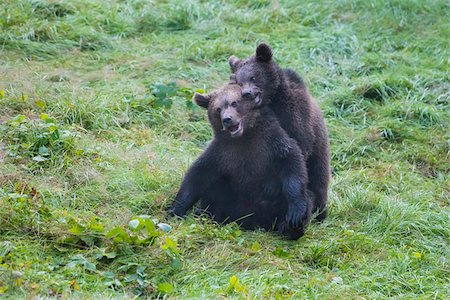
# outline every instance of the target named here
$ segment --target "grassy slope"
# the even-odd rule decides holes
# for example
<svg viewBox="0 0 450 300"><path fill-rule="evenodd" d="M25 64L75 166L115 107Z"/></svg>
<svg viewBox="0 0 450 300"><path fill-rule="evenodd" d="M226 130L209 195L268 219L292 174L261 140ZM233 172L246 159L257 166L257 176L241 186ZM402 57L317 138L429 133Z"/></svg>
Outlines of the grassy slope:
<svg viewBox="0 0 450 300"><path fill-rule="evenodd" d="M28 295L90 297L127 297L137 293L155 297L164 295L161 283L168 282L175 288L169 297L300 298L401 298L450 299L449 118L449 82L448 67L450 30L448 1L304 1L182 1L47 1L5 0L0 5L0 72L0 295L14 298ZM78 240L72 245L61 243L59 236L74 232L62 219L75 219L78 224L91 224L96 220L106 229L126 225L133 216L147 214L164 220L164 207L173 199L185 171L211 137L203 110L188 110L182 97L174 97L174 106L166 111L156 107L148 85L176 80L181 87L211 89L226 82L229 75L227 59L232 53L243 58L250 55L259 41L270 42L280 65L295 69L303 75L324 112L328 124L332 149L333 180L330 196L330 216L324 224L311 226L305 237L294 243L264 232L241 232L233 225L221 227L205 219L167 220L174 228L167 236L177 241L182 268L173 267L162 237L151 247L129 247L113 244L107 238L87 246ZM75 135L53 142L46 162L35 161L31 158L44 153L32 147L50 129L38 119L42 113L49 115L60 129ZM77 253L96 266L95 272L85 264L70 264ZM117 252L116 258L99 259L97 255L102 248ZM25 144L14 158L7 153L19 143ZM11 123L11 119L21 114L26 116L25 123ZM230 287L230 279L235 274L240 283ZM88 233L78 233L82 237L93 237Z"/></svg>

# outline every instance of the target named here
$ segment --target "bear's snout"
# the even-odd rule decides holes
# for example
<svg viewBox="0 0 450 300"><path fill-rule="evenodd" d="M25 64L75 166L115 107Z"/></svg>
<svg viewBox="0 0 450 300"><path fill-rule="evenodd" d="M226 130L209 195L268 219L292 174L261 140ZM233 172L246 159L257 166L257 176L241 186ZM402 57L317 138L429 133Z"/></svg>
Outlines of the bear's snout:
<svg viewBox="0 0 450 300"><path fill-rule="evenodd" d="M243 90L242 93L242 97L248 99L252 99L253 97L253 93L249 90Z"/></svg>
<svg viewBox="0 0 450 300"><path fill-rule="evenodd" d="M254 100L256 105L259 106L261 103L262 102L261 95L260 91L249 89L244 89L243 91L242 89L241 96L245 99L250 100Z"/></svg>
<svg viewBox="0 0 450 300"><path fill-rule="evenodd" d="M224 127L227 127L231 126L233 122L231 121L233 121L232 118L228 117L226 117L222 119L222 123Z"/></svg>
<svg viewBox="0 0 450 300"><path fill-rule="evenodd" d="M243 132L243 128L240 120L234 120L230 117L226 117L222 119L223 131L226 131L230 133L231 135L231 137L236 137L241 136Z"/></svg>

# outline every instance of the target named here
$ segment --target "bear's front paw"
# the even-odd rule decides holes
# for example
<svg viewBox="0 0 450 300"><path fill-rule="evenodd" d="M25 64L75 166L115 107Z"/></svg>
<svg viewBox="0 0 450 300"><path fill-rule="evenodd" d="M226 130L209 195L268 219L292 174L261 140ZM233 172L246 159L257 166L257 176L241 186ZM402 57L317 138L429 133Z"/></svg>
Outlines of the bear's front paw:
<svg viewBox="0 0 450 300"><path fill-rule="evenodd" d="M292 240L296 240L303 236L305 231L305 227L304 226L294 227L289 226L286 222L283 222L279 227L279 232L283 235L288 239Z"/></svg>
<svg viewBox="0 0 450 300"><path fill-rule="evenodd" d="M297 207L289 209L286 215L286 222L289 227L293 228L297 228L305 226L306 220L306 215L305 210L300 208L301 207Z"/></svg>
<svg viewBox="0 0 450 300"><path fill-rule="evenodd" d="M177 207L173 206L169 206L167 209L168 214L173 217L183 217L186 213L186 211Z"/></svg>

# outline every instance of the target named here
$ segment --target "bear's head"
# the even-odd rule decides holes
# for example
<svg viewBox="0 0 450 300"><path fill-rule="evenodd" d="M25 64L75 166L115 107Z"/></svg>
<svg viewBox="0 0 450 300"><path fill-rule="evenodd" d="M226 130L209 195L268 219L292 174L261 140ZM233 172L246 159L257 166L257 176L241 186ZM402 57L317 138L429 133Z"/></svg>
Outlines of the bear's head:
<svg viewBox="0 0 450 300"><path fill-rule="evenodd" d="M220 89L208 94L203 94L195 93L194 98L195 102L200 106L208 110L208 117L215 134L223 137L238 138L252 131L253 128L260 113L258 109L253 109L257 106L254 98L246 98L242 97L242 90L240 86L235 84L229 84Z"/></svg>
<svg viewBox="0 0 450 300"><path fill-rule="evenodd" d="M242 89L242 96L245 98L253 98L258 106L269 101L275 95L282 82L282 71L272 59L272 50L267 44L261 43L256 49L256 53L248 58L243 60L239 59L232 55L229 60L229 64L231 68L232 74L230 78L230 83L238 84Z"/></svg>

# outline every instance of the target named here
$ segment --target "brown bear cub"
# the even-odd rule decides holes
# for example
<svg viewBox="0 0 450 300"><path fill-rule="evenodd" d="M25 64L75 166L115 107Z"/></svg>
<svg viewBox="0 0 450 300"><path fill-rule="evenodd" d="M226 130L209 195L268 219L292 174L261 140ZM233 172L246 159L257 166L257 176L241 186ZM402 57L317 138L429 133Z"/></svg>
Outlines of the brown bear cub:
<svg viewBox="0 0 450 300"><path fill-rule="evenodd" d="M256 48L256 54L242 61L234 56L230 57L229 62L232 72L229 82L240 85L242 89L242 97L255 100L257 105L268 105L275 114L282 127L290 137L296 140L305 158L309 181L307 187L312 193L313 212L317 212L316 220L321 221L326 217L327 212L326 208L328 188L330 177L330 161L328 137L325 122L319 107L313 100L300 76L290 69L281 69L272 58L272 49L266 44L262 43Z"/></svg>
<svg viewBox="0 0 450 300"><path fill-rule="evenodd" d="M242 88L238 85L230 84L217 91L207 95L195 94L194 99L198 105L207 109L209 118L214 134L213 140L204 152L189 168L171 209L171 213L178 216L184 216L200 199L200 209L208 213L217 221L221 223L235 221L245 229L261 228L277 231L291 239L297 239L303 235L305 228L310 220L311 210L310 195L306 188L308 181L304 157L296 141L283 130L272 110L266 105L257 105L257 101L251 97L242 98Z"/></svg>

